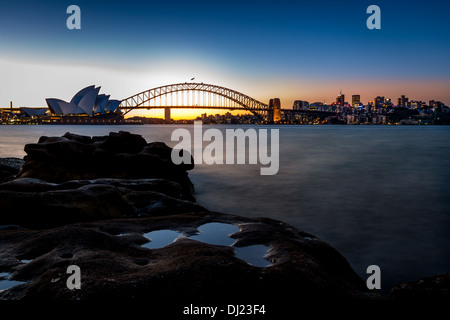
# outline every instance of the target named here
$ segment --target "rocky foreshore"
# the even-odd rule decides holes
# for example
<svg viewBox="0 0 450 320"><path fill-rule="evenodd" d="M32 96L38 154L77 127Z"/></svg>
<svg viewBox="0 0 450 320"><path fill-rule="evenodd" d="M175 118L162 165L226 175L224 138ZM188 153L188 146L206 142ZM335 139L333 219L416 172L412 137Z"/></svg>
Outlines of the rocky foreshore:
<svg viewBox="0 0 450 320"><path fill-rule="evenodd" d="M381 300L378 295L368 290L364 280L358 276L339 252L323 241L282 222L266 218L249 218L211 211L196 203L193 186L187 173L194 166L176 165L171 161L171 148L160 142L147 143L141 136L124 131L101 137L88 137L68 133L61 137L41 137L37 143L25 145L25 160L9 158L0 160L1 182L0 187L0 280L16 281L15 285L0 292L0 299L29 301L38 300L76 300L91 301L108 299L157 301L191 301L205 299L242 302L258 300L262 303L278 300L293 301L340 299L364 301ZM196 238L201 227L207 225L234 226L237 230L230 235L233 244L211 243ZM252 246L268 248L264 255L268 264L264 266L253 265L235 253L240 249ZM152 242L146 234L160 230L177 232L178 236L174 242L157 248L150 248L145 245ZM70 290L65 283L69 276L66 271L73 264L81 269L81 288ZM412 292L410 286L397 288L394 298L401 299ZM435 284L440 296L450 294L443 287Z"/></svg>

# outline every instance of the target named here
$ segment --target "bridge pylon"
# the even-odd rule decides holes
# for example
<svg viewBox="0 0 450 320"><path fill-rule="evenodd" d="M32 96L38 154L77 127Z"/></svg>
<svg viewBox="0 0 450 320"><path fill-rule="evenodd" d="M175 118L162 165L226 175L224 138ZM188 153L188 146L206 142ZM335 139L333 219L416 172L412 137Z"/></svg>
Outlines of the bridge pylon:
<svg viewBox="0 0 450 320"><path fill-rule="evenodd" d="M164 110L164 115L165 115L164 119L166 124L170 123L171 121L171 112L170 107L165 107Z"/></svg>
<svg viewBox="0 0 450 320"><path fill-rule="evenodd" d="M267 117L267 121L270 123L279 122L281 119L281 102L279 98L274 98L269 100L268 111Z"/></svg>

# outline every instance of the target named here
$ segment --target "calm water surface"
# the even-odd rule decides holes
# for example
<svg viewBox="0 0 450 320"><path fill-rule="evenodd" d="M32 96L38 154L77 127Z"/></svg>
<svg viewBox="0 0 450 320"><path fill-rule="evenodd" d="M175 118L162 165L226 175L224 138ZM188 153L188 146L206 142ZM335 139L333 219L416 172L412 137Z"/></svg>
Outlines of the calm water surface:
<svg viewBox="0 0 450 320"><path fill-rule="evenodd" d="M284 221L300 229L318 236L340 251L359 275L365 279L367 266L374 264L380 266L382 274L382 289L386 290L396 283L420 278L450 271L450 127L425 126L214 126L221 130L239 128L280 129L280 168L278 174L271 176L260 176L260 165L197 165L190 175L195 185L197 202L212 210L252 217L265 216ZM112 131L122 130L140 134L148 141L162 141L173 147L177 143L170 141L172 131L180 126L145 125L141 126L0 126L0 157L12 156L24 157L23 144L36 142L41 135L59 136L67 132L89 135L105 135ZM203 126L206 130L213 126Z"/></svg>

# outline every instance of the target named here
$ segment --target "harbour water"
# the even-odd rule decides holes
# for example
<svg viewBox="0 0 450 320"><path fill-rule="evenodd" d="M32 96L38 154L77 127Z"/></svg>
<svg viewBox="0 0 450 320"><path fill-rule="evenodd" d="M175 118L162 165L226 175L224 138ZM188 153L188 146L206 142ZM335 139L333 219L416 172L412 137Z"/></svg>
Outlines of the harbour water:
<svg viewBox="0 0 450 320"><path fill-rule="evenodd" d="M213 127L220 130L233 129L280 129L279 170L276 175L260 176L260 165L197 165L189 174L195 186L197 202L211 210L252 217L263 216L280 220L312 234L326 241L344 255L356 272L363 278L367 278L366 270L369 265L378 265L381 269L381 280L383 293L398 282L414 280L450 271L450 126L251 126L229 125L225 126L204 126L204 130ZM93 136L106 135L110 132L122 130L140 134L148 141L162 141L173 147L178 143L171 141L171 133L182 126L165 125L118 126L0 126L0 157L24 157L24 144L37 142L39 136L60 136L67 132ZM193 126L185 126L189 131Z"/></svg>

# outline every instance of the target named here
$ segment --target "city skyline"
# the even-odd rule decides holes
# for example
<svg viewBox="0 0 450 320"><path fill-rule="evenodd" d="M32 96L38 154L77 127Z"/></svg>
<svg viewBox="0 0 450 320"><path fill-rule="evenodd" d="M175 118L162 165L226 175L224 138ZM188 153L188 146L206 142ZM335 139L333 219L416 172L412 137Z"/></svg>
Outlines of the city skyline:
<svg viewBox="0 0 450 320"><path fill-rule="evenodd" d="M407 102L419 102L427 106L434 107L429 103L440 102L448 106L445 102L434 99L426 100L413 97L409 97L405 95L401 95L397 98L393 98L381 95L371 98L367 100L361 99L361 95L357 94L348 95L340 89L339 94L329 101L322 99L313 100L311 101L296 99L289 105L282 105L282 109L304 109L304 107L300 108L296 105L299 101L308 103L308 105L318 103L329 106L336 105L355 107L355 101L357 101L359 106L367 106L375 104L378 104L377 99L382 97L382 101L380 104L387 102L392 106L399 107L404 107L406 106L404 102L400 103L405 97ZM204 113L208 113L211 114L211 110L207 108L193 107L191 110L172 108L172 118L176 120L194 118L198 117ZM136 109L130 112L127 117L141 116L152 117L157 117L164 118L164 109L149 109L146 111ZM248 111L238 110L228 110L225 106L223 110L216 110L212 113L224 115L226 113L230 113L234 115L245 113L252 114ZM35 108L46 107L46 104ZM0 106L0 108L8 108L5 106ZM18 106L21 107L28 107L26 106Z"/></svg>
<svg viewBox="0 0 450 320"><path fill-rule="evenodd" d="M188 81L192 78L197 82L211 83L238 90L265 103L274 97L280 97L282 108L290 108L295 100L332 103L341 89L349 97L358 93L363 101L371 101L378 95L394 100L404 94L412 100L438 100L450 105L450 62L446 54L450 49L450 24L446 16L450 4L432 1L398 1L394 4L388 1L351 1L310 3L281 1L276 4L268 1L229 2L223 6L202 1L191 3L176 2L168 4L153 2L142 3L130 1L125 4L118 2L53 2L37 3L22 1L6 4L0 14L0 44L0 69L3 75L0 80L0 106L7 107L11 101L17 106L39 107L44 105L47 97L70 99L78 88L96 83L114 99L124 99L139 92L158 86ZM381 30L370 30L366 27L367 7L376 3L381 9ZM75 4L81 8L81 30L67 30L67 6Z"/></svg>

